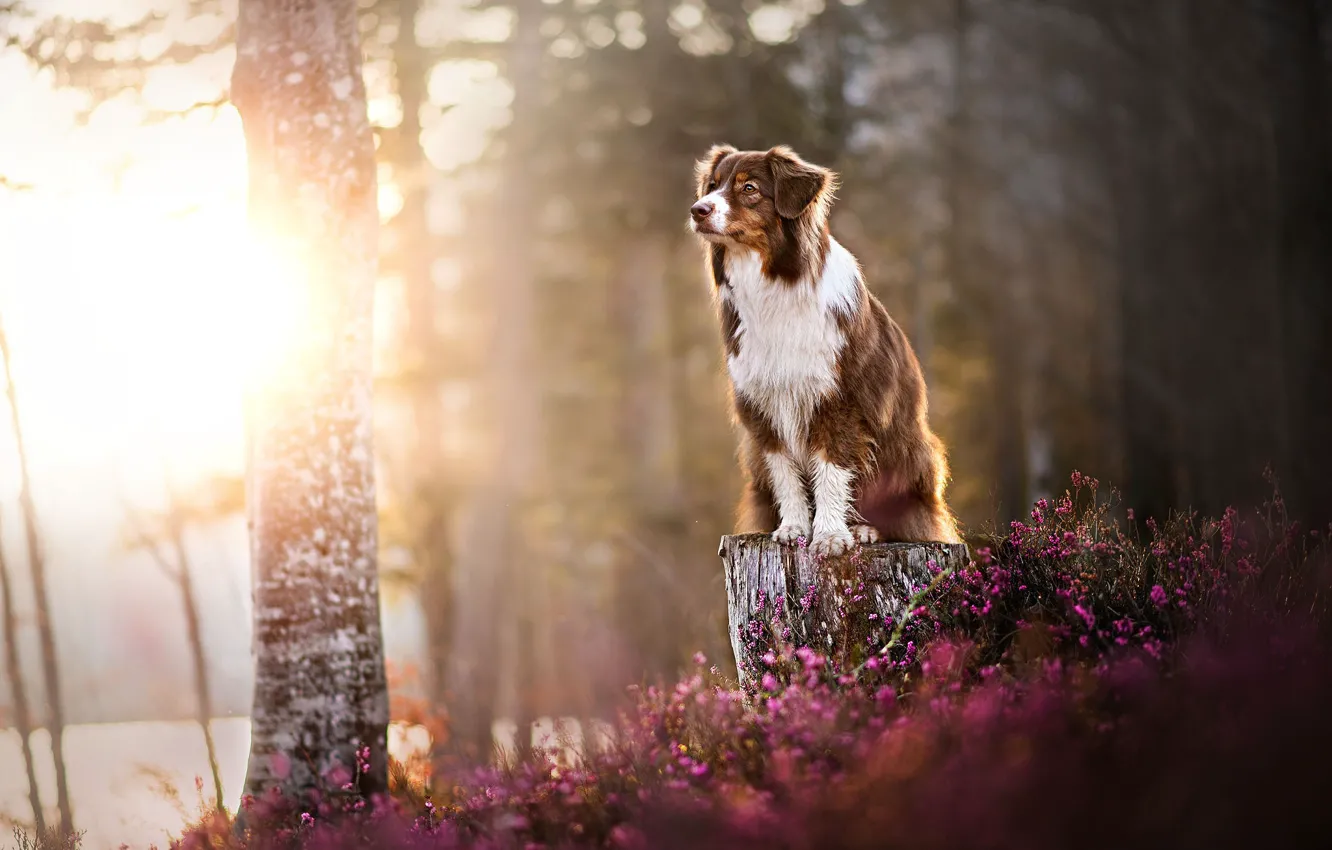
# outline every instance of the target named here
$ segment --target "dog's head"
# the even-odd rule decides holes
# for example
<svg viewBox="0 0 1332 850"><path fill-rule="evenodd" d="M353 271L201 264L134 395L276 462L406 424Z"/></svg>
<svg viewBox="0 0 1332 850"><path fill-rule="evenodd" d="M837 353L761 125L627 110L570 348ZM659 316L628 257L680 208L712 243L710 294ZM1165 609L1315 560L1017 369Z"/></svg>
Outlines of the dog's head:
<svg viewBox="0 0 1332 850"><path fill-rule="evenodd" d="M823 231L836 185L836 175L828 169L806 162L787 146L778 146L766 151L739 151L728 145L714 146L696 166L697 199L691 208L690 228L705 240L716 244L744 246L768 257L780 250L798 230L817 233Z"/></svg>

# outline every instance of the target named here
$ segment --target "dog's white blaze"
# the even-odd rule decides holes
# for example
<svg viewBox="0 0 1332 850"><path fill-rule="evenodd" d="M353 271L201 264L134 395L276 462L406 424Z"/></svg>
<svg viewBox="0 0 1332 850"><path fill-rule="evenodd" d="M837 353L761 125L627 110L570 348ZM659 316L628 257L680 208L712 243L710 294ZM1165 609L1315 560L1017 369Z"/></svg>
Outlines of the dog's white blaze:
<svg viewBox="0 0 1332 850"><path fill-rule="evenodd" d="M853 472L817 456L810 463L815 505L814 509L813 532L815 540L830 536L849 535L848 516L851 507Z"/></svg>
<svg viewBox="0 0 1332 850"><path fill-rule="evenodd" d="M804 482L801 469L790 456L780 453L769 453L764 456L778 509L780 526L808 534L811 527L811 513L809 499Z"/></svg>
<svg viewBox="0 0 1332 850"><path fill-rule="evenodd" d="M724 233L728 225L727 218L729 211L729 205L722 193L717 190L701 199L713 204L713 210L708 219L708 223L711 228L719 233Z"/></svg>
<svg viewBox="0 0 1332 850"><path fill-rule="evenodd" d="M796 463L805 467L808 425L816 404L836 389L836 361L846 341L838 326L838 314L851 315L859 306L859 272L854 258L834 239L818 281L792 285L764 277L759 255L750 249L728 247L726 263L729 290L722 295L734 305L739 318L739 354L728 358L727 365L736 392L757 406L777 432Z"/></svg>

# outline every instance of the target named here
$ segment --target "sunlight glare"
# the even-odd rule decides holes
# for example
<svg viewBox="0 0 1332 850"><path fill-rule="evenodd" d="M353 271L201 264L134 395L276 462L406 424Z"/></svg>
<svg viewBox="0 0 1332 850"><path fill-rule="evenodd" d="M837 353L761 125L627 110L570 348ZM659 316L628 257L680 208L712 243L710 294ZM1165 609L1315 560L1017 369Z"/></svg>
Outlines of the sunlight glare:
<svg viewBox="0 0 1332 850"><path fill-rule="evenodd" d="M235 197L175 216L131 193L121 192L59 204L37 204L25 221L29 242L15 243L2 295L14 351L14 370L24 398L24 413L39 465L61 468L115 465L123 469L157 469L164 460L188 477L240 470L243 457L243 402L247 389L287 353L306 309L301 297L307 277L286 260L274 241L255 238L246 222L243 202Z"/></svg>
<svg viewBox="0 0 1332 850"><path fill-rule="evenodd" d="M262 383L273 368L294 354L296 345L304 336L303 326L308 319L308 270L302 268L277 235L259 233L247 228L242 250L238 255L238 275L233 306L239 313L236 319L239 326L245 329L240 338L246 342L236 352L241 381L247 388Z"/></svg>

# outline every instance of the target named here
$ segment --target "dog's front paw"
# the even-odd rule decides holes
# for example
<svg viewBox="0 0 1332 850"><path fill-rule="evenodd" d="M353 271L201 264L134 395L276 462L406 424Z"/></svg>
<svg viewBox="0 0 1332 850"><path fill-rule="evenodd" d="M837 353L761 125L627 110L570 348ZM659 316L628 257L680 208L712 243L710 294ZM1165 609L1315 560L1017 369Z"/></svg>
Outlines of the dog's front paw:
<svg viewBox="0 0 1332 850"><path fill-rule="evenodd" d="M788 545L796 545L802 537L808 541L810 534L810 530L808 526L800 526L792 524L782 524L777 530L772 533L772 539L779 544Z"/></svg>
<svg viewBox="0 0 1332 850"><path fill-rule="evenodd" d="M854 548L856 542L848 528L833 531L816 533L811 541L810 548L815 555L832 556L842 555Z"/></svg>
<svg viewBox="0 0 1332 850"><path fill-rule="evenodd" d="M878 531L874 526L867 524L859 524L851 527L851 532L854 537L859 543L868 545L878 543L881 538Z"/></svg>

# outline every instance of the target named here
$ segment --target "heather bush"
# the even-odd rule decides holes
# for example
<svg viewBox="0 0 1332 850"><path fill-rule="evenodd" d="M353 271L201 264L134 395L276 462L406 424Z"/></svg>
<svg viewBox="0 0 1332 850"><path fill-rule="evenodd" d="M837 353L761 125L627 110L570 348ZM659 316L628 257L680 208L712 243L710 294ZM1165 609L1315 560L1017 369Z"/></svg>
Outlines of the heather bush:
<svg viewBox="0 0 1332 850"><path fill-rule="evenodd" d="M1299 610L1321 621L1327 619L1328 533L1317 529L1304 533L1287 517L1279 491L1244 523L1233 508L1216 520L1185 512L1137 523L1132 509L1121 512L1118 493L1075 471L1068 488L1057 500L1041 499L1032 509L1029 521L1013 522L1008 534L985 534L973 541L973 559L965 569L945 572L931 562L932 580L915 587L911 606L901 621L876 622L867 630L875 645L855 665L826 672L844 685L908 692L924 679L944 675L956 690L998 677L1040 673L1042 658L1096 667L1123 655L1141 655L1166 665L1180 638L1203 628L1221 639L1238 617L1277 616ZM759 664L745 671L752 690L770 690L804 675L805 660L782 648L788 636L777 613L740 626L740 637ZM853 581L840 604L855 615L876 618Z"/></svg>
<svg viewBox="0 0 1332 850"><path fill-rule="evenodd" d="M1063 496L1034 505L1030 519L977 543L971 565L955 573L937 572L901 622L879 624L883 641L849 667L787 642L766 623L747 624L744 634L771 644L742 689L702 658L675 685L635 688L608 741L569 759L539 749L519 760L452 773L422 788L400 770L390 798L331 797L314 811L301 811L272 799L249 803L246 832L237 834L223 815L214 815L181 838L183 848L502 847L783 848L1162 846L1321 846L1332 827L1332 811L1322 800L1332 745L1325 716L1332 701L1332 656L1327 639L1327 530L1301 531L1286 519L1279 495L1243 521L1234 510L1215 520L1184 514L1139 523L1092 479L1076 474Z"/></svg>
<svg viewBox="0 0 1332 850"><path fill-rule="evenodd" d="M1332 818L1324 799L1332 742L1324 715L1332 693L1332 658L1314 630L1283 617L1278 628L1222 643L1200 633L1181 640L1179 656L1188 658L1165 677L1152 657L1120 656L1096 668L1046 660L1038 677L984 682L958 692L922 686L916 699L871 703L859 689L797 685L752 707L747 716L733 710L739 700L694 684L648 696L626 749L612 749L569 771L532 761L508 769L477 771L424 812L404 812L386 804L370 814L223 840L231 847L396 848L504 847L785 848L969 847L1022 848L1158 846L1323 846ZM697 759L686 742L729 733L739 742ZM199 846L205 836L195 834L184 845ZM748 753L737 765L726 753Z"/></svg>
<svg viewBox="0 0 1332 850"><path fill-rule="evenodd" d="M1014 522L1008 535L983 538L968 569L941 577L882 660L884 668L910 672L932 664L921 653L944 637L961 648L965 655L952 654L972 679L1013 669L1033 660L1055 656L1067 662L1099 664L1128 650L1138 650L1159 661L1185 635L1202 628L1224 631L1239 613L1287 614L1302 606L1308 614L1326 618L1328 534L1317 529L1305 534L1288 518L1279 492L1245 523L1233 508L1218 519L1203 519L1192 513L1177 513L1159 522L1153 517L1138 524L1130 508L1119 521L1119 493L1103 491L1096 479L1074 472L1068 489L1056 500L1041 499L1033 508L1028 522Z"/></svg>

